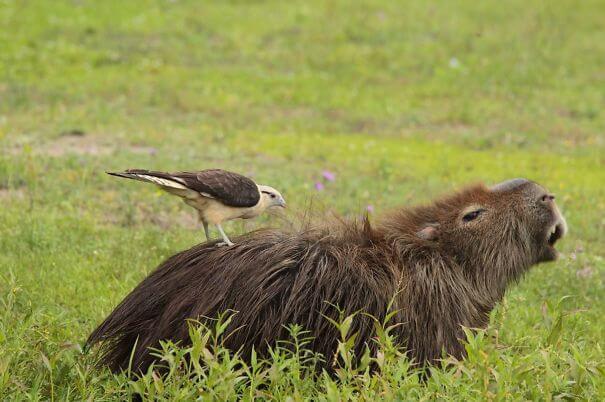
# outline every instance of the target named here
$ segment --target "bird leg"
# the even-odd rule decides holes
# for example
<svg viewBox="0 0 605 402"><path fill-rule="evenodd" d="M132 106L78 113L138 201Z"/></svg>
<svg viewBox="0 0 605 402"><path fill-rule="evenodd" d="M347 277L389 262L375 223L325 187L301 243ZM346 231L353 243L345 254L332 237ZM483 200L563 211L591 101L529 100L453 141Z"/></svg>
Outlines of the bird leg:
<svg viewBox="0 0 605 402"><path fill-rule="evenodd" d="M202 221L206 238L206 241L209 241L210 239L210 235L208 225L208 223L204 221Z"/></svg>
<svg viewBox="0 0 605 402"><path fill-rule="evenodd" d="M230 241L230 240L225 233L221 225L222 224L216 224L217 228L222 236L223 242L216 244L219 246L223 245L232 246L234 245L234 243Z"/></svg>
<svg viewBox="0 0 605 402"><path fill-rule="evenodd" d="M210 241L210 230L208 230L208 221L207 223L205 218L204 220L204 214L203 216L202 211L198 210L197 212L197 216L200 222L202 222L202 225L204 225L204 232L206 235L206 240L207 242ZM187 200L184 201L187 202Z"/></svg>

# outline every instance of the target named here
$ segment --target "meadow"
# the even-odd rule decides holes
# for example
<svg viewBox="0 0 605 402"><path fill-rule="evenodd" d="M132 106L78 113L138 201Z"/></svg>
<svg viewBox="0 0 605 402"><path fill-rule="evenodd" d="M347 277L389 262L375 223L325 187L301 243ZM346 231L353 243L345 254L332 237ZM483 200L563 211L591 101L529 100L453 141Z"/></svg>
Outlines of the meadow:
<svg viewBox="0 0 605 402"><path fill-rule="evenodd" d="M237 400L605 400L605 382L605 38L603 1L424 2L420 1L208 1L178 0L36 1L0 0L0 400L121 400L140 394L155 400ZM302 329L293 327L293 338L302 345L299 354L277 349L272 359L245 366L211 341L221 329L194 331L194 349L166 345L164 353L172 368L165 379L152 372L135 380L94 367L94 356L82 347L87 336L124 296L164 259L203 240L203 232L191 208L151 186L114 179L103 172L137 167L173 171L221 167L243 173L279 189L288 201L287 219L294 219L312 204L351 217L368 212L371 219L396 206L421 203L471 182L493 183L518 176L536 180L554 192L571 228L557 262L535 266L494 311L488 329L468 336L468 360L433 369L425 382L384 334L379 373L344 364L337 378L311 375ZM266 215L251 222L226 224L228 234L284 224L284 216ZM207 366L182 366L183 355L200 356ZM333 182L321 177L325 170L335 174Z"/></svg>

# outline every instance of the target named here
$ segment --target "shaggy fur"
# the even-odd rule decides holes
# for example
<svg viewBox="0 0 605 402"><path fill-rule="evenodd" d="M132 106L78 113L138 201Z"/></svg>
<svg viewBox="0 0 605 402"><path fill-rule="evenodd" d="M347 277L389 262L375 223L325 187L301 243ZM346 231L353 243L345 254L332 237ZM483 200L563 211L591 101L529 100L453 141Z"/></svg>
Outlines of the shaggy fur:
<svg viewBox="0 0 605 402"><path fill-rule="evenodd" d="M565 233L565 223L552 199L541 186L526 180L518 180L490 188L480 185L474 186L427 206L398 210L384 216L374 228L367 222L342 222L300 231L263 230L240 236L235 246L216 248L213 243L203 243L171 257L134 289L89 337L88 345L102 341L102 362L115 371L127 368L133 352L132 368L144 371L154 360L148 348L158 347L160 340L168 339L188 344L187 318L214 317L228 309L235 310L224 345L248 358L253 347L261 356L280 339L287 339L286 324L299 323L315 337L310 347L324 356L328 370L337 346L337 330L323 315L337 319L336 304L348 314L360 310L381 320L385 318L390 300L396 313L392 321L400 324L393 330L396 339L414 361L422 364L435 362L445 352L459 358L464 356L462 327L478 328L487 326L489 313L503 296L507 285L515 281L534 264L555 259L554 242ZM357 314L350 332L358 332L354 347L359 356L365 346L374 347L372 320L362 314Z"/></svg>

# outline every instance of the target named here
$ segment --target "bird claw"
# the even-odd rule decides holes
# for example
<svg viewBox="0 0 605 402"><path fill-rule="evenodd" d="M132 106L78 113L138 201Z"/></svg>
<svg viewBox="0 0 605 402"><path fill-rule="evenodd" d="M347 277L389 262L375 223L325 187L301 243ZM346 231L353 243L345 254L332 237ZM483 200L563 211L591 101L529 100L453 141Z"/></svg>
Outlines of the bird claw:
<svg viewBox="0 0 605 402"><path fill-rule="evenodd" d="M232 246L235 244L231 242L226 242L222 241L217 243L216 242L216 247L231 246Z"/></svg>

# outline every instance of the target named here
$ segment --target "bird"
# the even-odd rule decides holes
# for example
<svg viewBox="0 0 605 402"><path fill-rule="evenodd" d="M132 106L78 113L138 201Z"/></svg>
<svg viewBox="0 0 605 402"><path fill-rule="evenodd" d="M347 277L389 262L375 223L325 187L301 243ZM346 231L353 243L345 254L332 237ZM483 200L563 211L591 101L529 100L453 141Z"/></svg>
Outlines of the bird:
<svg viewBox="0 0 605 402"><path fill-rule="evenodd" d="M215 225L223 240L216 245L234 246L220 224L226 221L240 218L245 219L256 217L269 208L276 207L286 208L286 203L280 192L270 186L256 184L252 179L237 173L221 169L208 169L192 172L186 171L171 173L141 169L130 169L120 172L105 172L109 175L153 183L168 193L181 197L185 203L197 210L199 219L203 224L206 240L210 241L209 224Z"/></svg>

